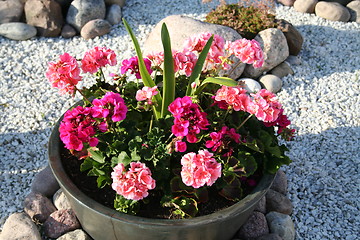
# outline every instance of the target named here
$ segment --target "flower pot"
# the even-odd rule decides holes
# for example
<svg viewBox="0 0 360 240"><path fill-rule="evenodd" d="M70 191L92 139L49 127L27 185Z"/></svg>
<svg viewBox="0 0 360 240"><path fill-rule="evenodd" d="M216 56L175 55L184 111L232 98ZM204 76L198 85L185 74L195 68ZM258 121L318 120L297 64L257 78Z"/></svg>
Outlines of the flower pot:
<svg viewBox="0 0 360 240"><path fill-rule="evenodd" d="M79 190L65 172L60 153L63 145L59 137L59 121L55 126L50 138L49 145L49 163L55 177L63 190L83 228L90 236L96 240L116 240L120 239L133 240L159 240L163 239L180 240L231 240L242 224L244 224L261 198L263 197L271 185L275 175L264 175L258 185L253 192L237 203L227 208L211 214L190 219L169 220L167 219L153 219L134 216L121 213L102 205L89 197Z"/></svg>

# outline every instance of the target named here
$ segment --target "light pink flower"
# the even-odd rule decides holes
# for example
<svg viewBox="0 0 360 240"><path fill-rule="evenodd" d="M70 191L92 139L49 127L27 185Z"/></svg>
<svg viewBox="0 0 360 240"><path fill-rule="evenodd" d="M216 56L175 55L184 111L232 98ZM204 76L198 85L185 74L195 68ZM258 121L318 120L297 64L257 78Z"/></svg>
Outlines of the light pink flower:
<svg viewBox="0 0 360 240"><path fill-rule="evenodd" d="M152 87L152 88L144 86L141 90L139 90L137 91L136 96L136 100L139 101L144 101L146 100L148 104L152 104L152 97L158 94L157 87L157 86Z"/></svg>
<svg viewBox="0 0 360 240"><path fill-rule="evenodd" d="M276 121L281 113L282 106L281 105L277 100L276 95L265 89L262 89L255 94L251 94L253 98L253 103L256 106L249 110L250 113L255 115L258 119L264 122L272 122Z"/></svg>
<svg viewBox="0 0 360 240"><path fill-rule="evenodd" d="M197 188L201 187L205 185L210 186L221 176L221 164L216 161L213 157L213 154L206 150L199 150L198 154L191 152L184 155L181 160L182 167L181 176L182 180L186 186L191 186Z"/></svg>
<svg viewBox="0 0 360 240"><path fill-rule="evenodd" d="M148 59L155 65L153 66L160 66L164 61L164 53L162 52L151 52L145 57Z"/></svg>
<svg viewBox="0 0 360 240"><path fill-rule="evenodd" d="M253 64L254 68L258 68L262 66L264 62L264 54L259 43L255 40L249 40L242 38L244 39L240 39L233 42L228 42L225 46L231 55L233 54L243 62L249 64Z"/></svg>
<svg viewBox="0 0 360 240"><path fill-rule="evenodd" d="M50 82L52 86L58 88L61 94L68 93L74 95L76 86L79 81L81 81L80 70L77 62L75 58L71 56L67 53L62 54L64 55L60 55L60 60L57 62L50 62L47 69L46 76Z"/></svg>
<svg viewBox="0 0 360 240"><path fill-rule="evenodd" d="M175 52L173 53L174 65L174 72L182 71L188 78L190 76L194 68L197 61L197 57L194 53L189 51L184 51L186 52Z"/></svg>
<svg viewBox="0 0 360 240"><path fill-rule="evenodd" d="M81 61L82 65L81 67L84 72L95 73L102 67L106 66L107 65L113 66L117 64L116 55L114 51L105 47L94 47L94 48L86 52L82 60Z"/></svg>
<svg viewBox="0 0 360 240"><path fill-rule="evenodd" d="M112 174L111 172L111 177L113 181L112 186L113 190L115 190L117 194L122 195L124 198L134 200L140 200L148 196L148 191L154 189L156 184L154 179L152 178L152 174L150 170L144 163L138 162L131 162L129 170L126 172L124 165L121 163L114 167Z"/></svg>
<svg viewBox="0 0 360 240"><path fill-rule="evenodd" d="M247 110L252 103L251 100L250 96L247 94L246 90L240 87L234 87L222 86L216 93L215 97L215 101L222 102L220 101L225 101L228 105L236 111L247 111Z"/></svg>

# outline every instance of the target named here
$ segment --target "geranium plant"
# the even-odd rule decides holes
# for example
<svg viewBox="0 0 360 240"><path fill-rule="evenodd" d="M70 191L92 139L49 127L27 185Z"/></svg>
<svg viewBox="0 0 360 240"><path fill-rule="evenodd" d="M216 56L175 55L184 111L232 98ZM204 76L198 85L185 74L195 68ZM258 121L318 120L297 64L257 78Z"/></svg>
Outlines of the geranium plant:
<svg viewBox="0 0 360 240"><path fill-rule="evenodd" d="M288 140L292 138L294 131L289 128L290 123L275 95L264 89L254 93L247 92L243 83L223 76L219 77L219 72L241 62L259 67L263 64L264 55L258 42L254 40L239 39L233 42L225 42L222 37L208 33L201 33L186 40L182 50L172 50L169 36L165 23L162 28L162 41L165 51L143 57L136 39L128 24L123 21L134 43L137 56L123 60L118 73L111 74L112 83L106 83L102 68L108 65L113 66L117 64L115 52L105 47L96 47L86 52L82 59L78 60L66 53L60 56L60 61L50 62L46 75L53 86L59 88L60 92L74 95L79 92L84 98L83 104L68 110L64 115L59 128L60 136L65 148L81 162L81 171L85 171L89 177L96 177L98 188L110 186L116 194L114 198L114 208L122 212L136 215L144 204L152 204L169 211L171 217L183 218L196 216L203 205L219 197L234 203L245 196L257 183L262 175L267 173L274 174L282 164L290 164L290 160L285 154L287 148L279 143L278 136ZM90 88L79 88L78 84L82 79L82 74L93 74L96 78L96 83ZM234 63L234 57L239 59Z"/></svg>

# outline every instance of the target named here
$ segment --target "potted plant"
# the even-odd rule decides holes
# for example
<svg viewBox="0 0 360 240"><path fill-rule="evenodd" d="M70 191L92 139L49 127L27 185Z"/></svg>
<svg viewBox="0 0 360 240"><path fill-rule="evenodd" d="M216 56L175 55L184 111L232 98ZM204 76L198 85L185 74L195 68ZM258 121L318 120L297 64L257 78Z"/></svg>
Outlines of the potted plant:
<svg viewBox="0 0 360 240"><path fill-rule="evenodd" d="M81 60L81 68L75 58L66 53L56 62L50 62L46 75L53 86L59 88L61 92L73 95L78 92L84 97L83 101L67 111L54 127L49 144L49 159L52 170L60 184L84 229L95 239L230 239L249 216L256 204L264 195L272 182L274 175L281 165L290 163L290 159L285 155L287 148L279 144L278 136L290 141L294 132L288 127L290 123L275 95L263 89L255 93L247 92L245 84L217 74L223 70L230 69L234 56L243 62L259 66L263 65L264 57L260 45L254 40L241 39L233 42L225 42L220 36L204 33L188 38L182 51L172 51L166 24L162 29L163 52L150 54L144 58L132 30L124 19L124 23L133 41L137 56L122 61L120 73L112 75L113 81L106 81L101 67L117 64L115 52L105 47L96 47L88 51ZM79 89L78 84L82 79L80 72L95 74L96 82L92 87Z"/></svg>

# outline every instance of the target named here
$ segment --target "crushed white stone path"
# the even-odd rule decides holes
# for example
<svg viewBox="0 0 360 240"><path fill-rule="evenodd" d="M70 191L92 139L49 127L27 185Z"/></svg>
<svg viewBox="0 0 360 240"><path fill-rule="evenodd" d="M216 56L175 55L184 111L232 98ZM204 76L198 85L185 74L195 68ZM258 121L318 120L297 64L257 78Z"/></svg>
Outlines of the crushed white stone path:
<svg viewBox="0 0 360 240"><path fill-rule="evenodd" d="M294 206L292 217L296 225L297 239L341 239L356 240L360 235L360 158L359 154L360 122L360 24L333 22L308 14L299 13L288 7L276 6L277 18L282 18L292 23L300 31L304 38L303 48L292 67L296 74L283 78L283 89L278 95L287 113L298 133L298 137L288 145L291 150L289 156L293 159L293 163L284 169L289 179L289 196ZM72 55L81 57L86 50L95 46L106 46L114 49L120 58L129 58L134 54L131 41L122 24L113 27L110 34L88 41L78 37L71 39L54 39L38 38L26 41L14 41L0 37L0 193L0 227L11 213L22 210L22 202L28 193L34 175L47 165L47 141L54 123L66 109L70 107L78 98L72 99L59 95L55 89L51 89L44 75L48 61L56 59L58 55L68 51ZM153 26L166 16L177 14L184 14L202 20L210 8L199 0L183 0L179 1L165 0L144 1L140 0L128 0L123 12L125 18L133 28L141 44Z"/></svg>

